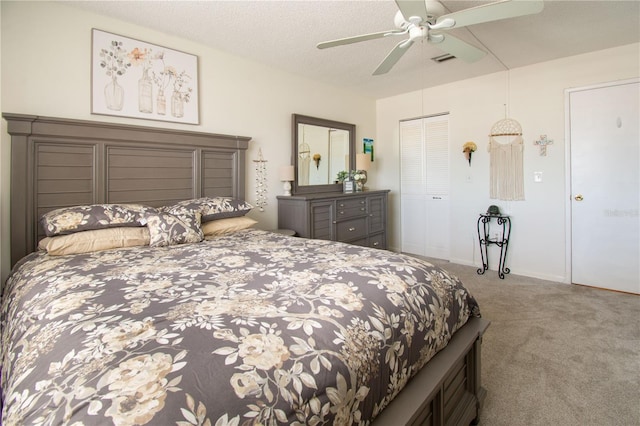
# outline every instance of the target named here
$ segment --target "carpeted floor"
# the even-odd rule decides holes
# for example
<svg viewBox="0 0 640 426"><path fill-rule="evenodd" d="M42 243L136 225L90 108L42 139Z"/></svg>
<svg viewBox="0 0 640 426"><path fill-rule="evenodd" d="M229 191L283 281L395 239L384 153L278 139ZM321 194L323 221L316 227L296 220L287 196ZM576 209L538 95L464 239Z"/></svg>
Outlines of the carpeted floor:
<svg viewBox="0 0 640 426"><path fill-rule="evenodd" d="M482 355L482 382L488 393L481 416L481 426L558 425L564 426L581 425L640 425L640 296L625 294L587 287L550 282L511 274L501 281L495 271L488 271L483 275L478 275L475 268L436 260L427 259L457 275L477 299L484 317L492 322L483 340Z"/></svg>

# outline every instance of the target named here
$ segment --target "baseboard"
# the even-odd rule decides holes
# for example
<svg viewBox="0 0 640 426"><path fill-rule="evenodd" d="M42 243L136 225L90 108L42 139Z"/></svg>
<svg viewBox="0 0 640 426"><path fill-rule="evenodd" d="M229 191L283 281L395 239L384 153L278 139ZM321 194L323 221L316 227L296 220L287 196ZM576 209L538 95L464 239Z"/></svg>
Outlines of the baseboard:
<svg viewBox="0 0 640 426"><path fill-rule="evenodd" d="M555 282L557 283L570 284L566 277L552 274L551 275L538 272L539 271L529 271L515 270L512 268L510 268L510 273L505 275L505 279L510 275L517 275L532 278ZM471 266L477 268L481 268L481 265L464 259L449 259L449 262L465 266ZM490 269L485 273L492 272L497 273L497 269L488 268Z"/></svg>

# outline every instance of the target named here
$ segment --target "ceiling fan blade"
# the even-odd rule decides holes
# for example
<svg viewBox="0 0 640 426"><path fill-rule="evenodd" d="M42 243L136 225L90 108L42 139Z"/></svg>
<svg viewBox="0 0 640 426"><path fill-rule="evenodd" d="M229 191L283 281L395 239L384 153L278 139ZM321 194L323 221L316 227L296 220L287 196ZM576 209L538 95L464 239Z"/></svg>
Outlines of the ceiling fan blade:
<svg viewBox="0 0 640 426"><path fill-rule="evenodd" d="M456 22L452 25L448 24L443 25L442 28L458 28L476 24L538 13L542 11L544 7L544 1L540 0L514 1L515 0L505 0L497 2L490 3L478 6L441 16L436 20L435 27L440 29L439 24L448 19L452 19Z"/></svg>
<svg viewBox="0 0 640 426"><path fill-rule="evenodd" d="M421 18L419 22L426 20L427 12L426 5L424 0L395 0L397 5L400 10L406 21L409 21L412 16L420 17Z"/></svg>
<svg viewBox="0 0 640 426"><path fill-rule="evenodd" d="M486 52L458 38L448 34L439 34L432 38L440 41L430 42L439 49L465 61L469 63L477 61L486 55Z"/></svg>
<svg viewBox="0 0 640 426"><path fill-rule="evenodd" d="M392 50L379 65L373 73L373 75L379 75L384 74L391 70L391 69L411 46L414 42L410 39L402 41L395 46Z"/></svg>
<svg viewBox="0 0 640 426"><path fill-rule="evenodd" d="M317 49L323 49L343 45L355 43L370 40L381 38L386 36L393 35L405 34L405 31L395 31L392 30L374 33L373 33L350 37L323 42L317 44Z"/></svg>

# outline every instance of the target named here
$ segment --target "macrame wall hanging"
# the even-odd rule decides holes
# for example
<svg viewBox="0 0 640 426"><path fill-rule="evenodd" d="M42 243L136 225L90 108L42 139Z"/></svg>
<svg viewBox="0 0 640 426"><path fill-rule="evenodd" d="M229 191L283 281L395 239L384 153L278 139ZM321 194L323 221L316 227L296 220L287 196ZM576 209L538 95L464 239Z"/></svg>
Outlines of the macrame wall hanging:
<svg viewBox="0 0 640 426"><path fill-rule="evenodd" d="M489 136L488 152L490 153L490 198L510 201L515 200L524 200L523 143L521 125L514 119L507 118L505 113L505 118L495 123L492 127Z"/></svg>

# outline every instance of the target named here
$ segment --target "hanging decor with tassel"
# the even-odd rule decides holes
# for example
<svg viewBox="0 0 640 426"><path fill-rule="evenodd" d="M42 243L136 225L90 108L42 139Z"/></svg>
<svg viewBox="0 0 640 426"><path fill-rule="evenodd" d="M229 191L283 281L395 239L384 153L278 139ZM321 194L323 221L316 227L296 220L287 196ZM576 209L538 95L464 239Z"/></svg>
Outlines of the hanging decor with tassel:
<svg viewBox="0 0 640 426"><path fill-rule="evenodd" d="M264 208L267 203L267 189L266 168L266 164L267 160L264 160L262 152L260 147L258 154L258 159L254 160L256 173L256 201L255 203L258 208L260 212L264 212Z"/></svg>

